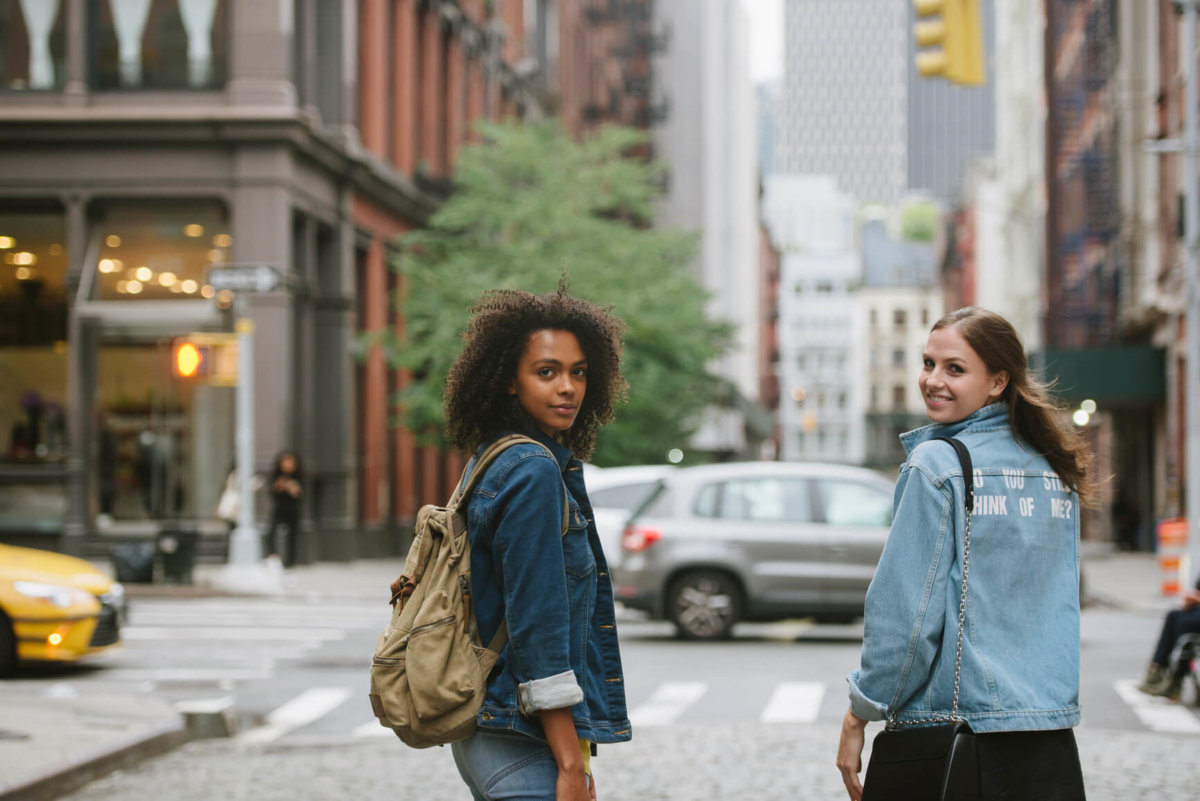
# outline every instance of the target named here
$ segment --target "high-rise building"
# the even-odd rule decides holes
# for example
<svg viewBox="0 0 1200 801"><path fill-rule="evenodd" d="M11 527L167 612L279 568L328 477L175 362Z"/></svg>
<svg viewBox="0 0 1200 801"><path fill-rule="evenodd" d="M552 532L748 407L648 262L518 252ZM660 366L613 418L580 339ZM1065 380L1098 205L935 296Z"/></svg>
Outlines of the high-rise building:
<svg viewBox="0 0 1200 801"><path fill-rule="evenodd" d="M784 93L776 168L779 173L832 175L840 188L861 203L892 203L904 193L907 176L906 152L907 4L890 0L784 0Z"/></svg>
<svg viewBox="0 0 1200 801"><path fill-rule="evenodd" d="M964 87L918 75L914 65L915 43L912 31L915 15L911 3L890 0L785 0L785 71L778 147L774 159L777 172L829 174L860 203L893 204L909 191L921 191L950 206L957 197L965 167L972 157L990 154L994 141L995 115L992 70L994 0L982 0L980 6L989 79L982 87Z"/></svg>
<svg viewBox="0 0 1200 801"><path fill-rule="evenodd" d="M691 269L711 295L709 314L735 326L733 348L712 367L745 400L756 401L759 389L760 266L758 256L757 184L754 93L749 74L748 23L738 0L656 0L656 13L663 29L671 31L668 47L655 59L654 75L669 101L669 113L654 130L655 155L667 168L667 191L660 208L659 224L700 233L699 251ZM730 455L746 452L746 423L754 418L738 399L726 410L715 410L705 422L692 445L699 450Z"/></svg>

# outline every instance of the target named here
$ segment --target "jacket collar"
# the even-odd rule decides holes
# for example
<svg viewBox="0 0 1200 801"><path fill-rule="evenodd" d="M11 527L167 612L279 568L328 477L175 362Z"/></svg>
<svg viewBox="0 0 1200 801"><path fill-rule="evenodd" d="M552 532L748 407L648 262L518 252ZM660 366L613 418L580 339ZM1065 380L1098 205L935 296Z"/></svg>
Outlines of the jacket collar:
<svg viewBox="0 0 1200 801"><path fill-rule="evenodd" d="M517 429L517 433L521 433L534 439L548 448L558 463L561 471L565 472L575 456L572 451L556 439L545 434L536 424L529 420Z"/></svg>
<svg viewBox="0 0 1200 801"><path fill-rule="evenodd" d="M945 424L932 424L901 434L900 439L907 457L919 445L935 437L943 436L952 437L967 431L1001 428L1009 426L1009 415L1007 405L1003 402L997 402L981 408L967 417L957 422Z"/></svg>

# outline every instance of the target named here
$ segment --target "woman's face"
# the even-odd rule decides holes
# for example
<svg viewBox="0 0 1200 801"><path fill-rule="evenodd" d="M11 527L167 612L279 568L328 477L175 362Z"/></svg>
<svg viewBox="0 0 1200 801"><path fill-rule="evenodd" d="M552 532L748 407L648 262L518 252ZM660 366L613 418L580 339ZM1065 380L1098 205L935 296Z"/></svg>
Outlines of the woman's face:
<svg viewBox="0 0 1200 801"><path fill-rule="evenodd" d="M923 358L923 367L919 379L919 386L930 420L936 423L952 423L962 420L981 408L999 399L1008 382L1008 372L990 373L982 360L961 335L955 325L933 331L929 336Z"/></svg>
<svg viewBox="0 0 1200 801"><path fill-rule="evenodd" d="M284 473L293 473L296 468L296 462L294 457L290 455L286 455L280 458L280 470Z"/></svg>
<svg viewBox="0 0 1200 801"><path fill-rule="evenodd" d="M520 406L536 423L543 432L550 436L568 429L573 425L585 395L587 380L587 360L576 336L567 330L544 329L532 333L518 362L516 375L509 388L509 393L515 395Z"/></svg>

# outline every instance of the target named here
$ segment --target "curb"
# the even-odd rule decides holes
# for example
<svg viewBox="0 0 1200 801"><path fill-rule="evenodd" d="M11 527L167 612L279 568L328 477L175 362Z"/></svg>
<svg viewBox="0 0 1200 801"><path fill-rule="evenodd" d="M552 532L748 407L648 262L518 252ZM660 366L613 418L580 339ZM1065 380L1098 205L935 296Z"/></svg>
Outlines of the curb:
<svg viewBox="0 0 1200 801"><path fill-rule="evenodd" d="M183 719L168 723L60 763L38 775L18 778L17 784L0 786L0 801L50 801L78 788L87 783L120 769L129 767L149 758L165 753L187 742L188 736Z"/></svg>

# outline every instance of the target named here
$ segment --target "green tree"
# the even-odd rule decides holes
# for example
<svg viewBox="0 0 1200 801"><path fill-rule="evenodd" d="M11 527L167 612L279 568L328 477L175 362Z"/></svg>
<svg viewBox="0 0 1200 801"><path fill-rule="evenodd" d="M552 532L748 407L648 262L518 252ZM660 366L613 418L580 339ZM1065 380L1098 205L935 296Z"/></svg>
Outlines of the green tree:
<svg viewBox="0 0 1200 801"><path fill-rule="evenodd" d="M901 209L901 238L907 241L932 242L935 238L940 222L940 211L936 203L923 199L913 199L904 203Z"/></svg>
<svg viewBox="0 0 1200 801"><path fill-rule="evenodd" d="M535 123L485 123L479 128L483 142L461 149L453 177L454 191L425 228L402 236L395 266L402 277L398 308L404 321L403 335L375 331L370 338L382 344L392 365L407 368L415 378L396 400L400 423L430 438L442 424L441 394L447 371L460 350L469 308L487 288L517 288L539 293L554 291L565 272L573 294L612 307L627 324L623 370L630 386L628 403L618 409L618 420L602 431L593 460L602 465L662 462L668 449L685 446L700 413L716 396L720 386L705 367L729 345L730 328L705 317L706 293L686 269L696 250L696 235L647 228L659 190L659 169L629 154L646 140L642 133L611 126L580 143L572 140L555 120Z"/></svg>

